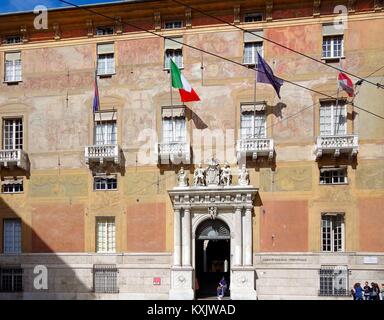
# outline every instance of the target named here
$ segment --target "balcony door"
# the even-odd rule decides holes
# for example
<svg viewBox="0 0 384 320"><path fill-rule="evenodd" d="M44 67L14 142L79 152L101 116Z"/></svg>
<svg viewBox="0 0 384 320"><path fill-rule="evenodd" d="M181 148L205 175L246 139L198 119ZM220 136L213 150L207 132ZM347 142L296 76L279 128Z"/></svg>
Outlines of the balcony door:
<svg viewBox="0 0 384 320"><path fill-rule="evenodd" d="M244 139L261 138L266 138L266 120L265 105L255 105L241 105L241 114L240 133L241 139L246 140Z"/></svg>

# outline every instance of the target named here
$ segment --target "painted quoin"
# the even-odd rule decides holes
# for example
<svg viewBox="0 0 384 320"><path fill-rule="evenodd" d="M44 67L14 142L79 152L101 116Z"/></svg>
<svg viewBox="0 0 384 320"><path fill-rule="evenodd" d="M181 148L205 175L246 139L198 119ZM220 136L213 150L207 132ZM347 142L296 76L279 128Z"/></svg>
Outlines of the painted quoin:
<svg viewBox="0 0 384 320"><path fill-rule="evenodd" d="M0 299L190 299L215 295L218 282L224 275L229 285L228 296L233 299L351 299L349 292L355 282L384 282L384 218L384 134L383 117L384 89L374 84L383 82L384 72L382 68L384 16L382 1L282 1L276 0L188 1L189 8L171 1L142 1L138 0L48 11L48 29L36 30L33 24L36 15L32 12L3 14L0 19L0 106L1 128L0 165L1 187L0 210ZM258 50L276 75L315 91L310 91L285 81L280 91L281 100L271 85L254 81ZM171 89L169 69L171 57L201 101L181 103L178 89ZM337 87L339 72L328 66L341 67L355 83L362 78L353 98ZM34 286L36 265L47 271L47 286ZM328 67L262 38L269 39L324 62ZM92 111L96 80L99 93L99 109ZM217 17L241 28L236 28L212 17ZM333 10L340 4L342 13Z"/></svg>

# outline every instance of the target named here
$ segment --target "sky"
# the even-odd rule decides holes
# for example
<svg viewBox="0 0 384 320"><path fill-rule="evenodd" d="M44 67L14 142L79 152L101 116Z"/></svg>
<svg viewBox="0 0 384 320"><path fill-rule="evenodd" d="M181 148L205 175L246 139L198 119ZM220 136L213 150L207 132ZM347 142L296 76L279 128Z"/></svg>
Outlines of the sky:
<svg viewBox="0 0 384 320"><path fill-rule="evenodd" d="M43 5L47 7L47 8L51 8L68 7L69 5L62 3L58 0L0 0L0 13L14 12L23 11L32 11L36 5ZM114 2L118 0L66 0L67 1L79 5L99 3Z"/></svg>

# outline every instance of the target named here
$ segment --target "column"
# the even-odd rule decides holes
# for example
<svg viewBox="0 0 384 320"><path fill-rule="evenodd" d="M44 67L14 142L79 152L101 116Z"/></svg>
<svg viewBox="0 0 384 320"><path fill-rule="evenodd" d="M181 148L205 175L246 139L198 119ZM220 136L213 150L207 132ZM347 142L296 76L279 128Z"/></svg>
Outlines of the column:
<svg viewBox="0 0 384 320"><path fill-rule="evenodd" d="M182 223L182 261L183 266L191 266L191 223L190 208L185 208Z"/></svg>
<svg viewBox="0 0 384 320"><path fill-rule="evenodd" d="M242 264L242 215L242 209L243 208L239 207L235 209L235 228L234 226L235 232L235 254L234 265L239 266L243 265Z"/></svg>
<svg viewBox="0 0 384 320"><path fill-rule="evenodd" d="M245 215L244 214L243 235L243 264L246 266L252 266L252 209L250 208L246 208Z"/></svg>
<svg viewBox="0 0 384 320"><path fill-rule="evenodd" d="M180 209L176 208L174 210L174 262L174 266L181 266L181 224Z"/></svg>

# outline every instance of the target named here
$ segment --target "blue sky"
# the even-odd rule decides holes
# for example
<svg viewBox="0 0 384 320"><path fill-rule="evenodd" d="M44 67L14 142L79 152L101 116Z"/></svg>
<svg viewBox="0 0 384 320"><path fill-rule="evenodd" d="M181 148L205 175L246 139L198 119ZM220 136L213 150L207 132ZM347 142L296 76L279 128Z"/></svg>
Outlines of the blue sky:
<svg viewBox="0 0 384 320"><path fill-rule="evenodd" d="M0 0L0 13L14 12L21 11L32 11L36 5L44 5L48 8L52 8L67 7L68 5L60 2L59 0ZM79 5L98 3L112 2L116 2L118 0L66 0L66 1Z"/></svg>

